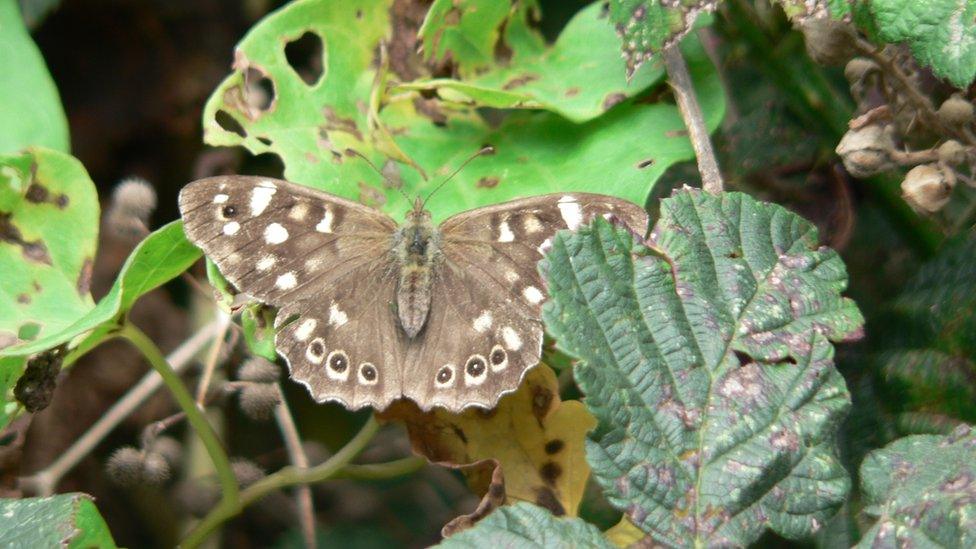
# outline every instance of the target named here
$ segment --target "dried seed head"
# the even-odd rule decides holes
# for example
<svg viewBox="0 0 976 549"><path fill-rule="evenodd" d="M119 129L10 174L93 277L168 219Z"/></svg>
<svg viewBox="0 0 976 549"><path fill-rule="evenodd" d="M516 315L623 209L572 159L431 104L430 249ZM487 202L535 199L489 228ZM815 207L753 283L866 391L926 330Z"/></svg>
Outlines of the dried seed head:
<svg viewBox="0 0 976 549"><path fill-rule="evenodd" d="M166 458L161 454L154 452L148 452L143 459L142 470L143 479L148 483L154 485L158 485L162 484L169 479L171 470L170 465Z"/></svg>
<svg viewBox="0 0 976 549"><path fill-rule="evenodd" d="M252 383L241 389L239 396L239 401L241 409L247 416L257 421L267 421L272 417L275 409L280 402L280 393L277 385L261 383Z"/></svg>
<svg viewBox="0 0 976 549"><path fill-rule="evenodd" d="M38 354L30 359L23 374L14 387L14 395L17 400L22 403L27 411L33 413L43 410L50 404L56 388L57 378L63 362L63 355L62 348L60 347Z"/></svg>
<svg viewBox="0 0 976 549"><path fill-rule="evenodd" d="M938 117L942 123L952 127L956 127L971 123L974 118L974 108L973 104L958 94L957 93L942 103L937 112Z"/></svg>
<svg viewBox="0 0 976 549"><path fill-rule="evenodd" d="M238 372L238 379L245 381L249 381L261 383L272 383L278 381L280 372L277 365L261 357L253 356L245 361Z"/></svg>
<svg viewBox="0 0 976 549"><path fill-rule="evenodd" d="M237 458L231 464L231 468L238 483L241 488L245 488L253 484L265 476L265 472L261 469L252 461L242 458Z"/></svg>
<svg viewBox="0 0 976 549"><path fill-rule="evenodd" d="M150 446L149 450L164 457L171 467L175 467L180 463L182 456L182 446L180 442L173 438L168 436L159 436L154 440Z"/></svg>
<svg viewBox="0 0 976 549"><path fill-rule="evenodd" d="M945 173L935 164L918 165L907 173L901 185L903 198L915 209L922 212L933 213L938 211L945 206L948 201L952 188L953 179L947 178Z"/></svg>
<svg viewBox="0 0 976 549"><path fill-rule="evenodd" d="M889 131L885 128L877 124L871 124L858 129L851 129L842 138L836 149L849 173L855 177L864 178L892 168L896 165L891 157L891 153L894 149L894 142Z"/></svg>
<svg viewBox="0 0 976 549"><path fill-rule="evenodd" d="M966 160L968 149L956 140L949 140L939 146L938 150L939 160L944 163L951 165L957 165L961 164Z"/></svg>
<svg viewBox="0 0 976 549"><path fill-rule="evenodd" d="M106 467L106 471L109 477L116 483L122 486L129 487L136 485L143 480L143 454L137 448L127 446L119 448L112 454L107 463Z"/></svg>
<svg viewBox="0 0 976 549"><path fill-rule="evenodd" d="M855 42L856 38L852 26L848 23L827 18L810 18L803 20L798 26L804 36L808 55L818 63L826 65L840 65L849 59L856 53Z"/></svg>
<svg viewBox="0 0 976 549"><path fill-rule="evenodd" d="M849 83L854 84L860 82L870 73L879 69L878 65L873 61L862 57L857 57L850 60L845 67L844 73Z"/></svg>

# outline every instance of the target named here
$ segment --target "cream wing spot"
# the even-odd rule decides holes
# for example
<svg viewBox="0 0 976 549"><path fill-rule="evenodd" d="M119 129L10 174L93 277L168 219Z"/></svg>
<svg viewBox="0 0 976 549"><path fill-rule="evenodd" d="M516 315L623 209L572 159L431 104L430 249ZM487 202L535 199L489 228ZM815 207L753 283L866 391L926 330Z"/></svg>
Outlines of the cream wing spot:
<svg viewBox="0 0 976 549"><path fill-rule="evenodd" d="M220 193L214 196L213 201L214 204L222 204L226 203L229 198L229 195Z"/></svg>
<svg viewBox="0 0 976 549"><path fill-rule="evenodd" d="M240 231L241 225L237 222L231 221L233 222L226 223L223 227L223 234L227 236L231 236L235 235Z"/></svg>
<svg viewBox="0 0 976 549"><path fill-rule="evenodd" d="M582 223L583 218L582 213L582 209L580 205L574 197L570 195L565 195L559 199L557 206L561 213L562 218L569 229L574 230L578 228Z"/></svg>
<svg viewBox="0 0 976 549"><path fill-rule="evenodd" d="M502 329L501 335L506 348L511 351L517 351L521 348L523 343L521 338L517 332L512 328L507 326Z"/></svg>
<svg viewBox="0 0 976 549"><path fill-rule="evenodd" d="M271 255L266 255L257 262L256 267L257 271L266 271L270 269L275 265L276 261L275 256Z"/></svg>
<svg viewBox="0 0 976 549"><path fill-rule="evenodd" d="M337 303L333 302L330 307L329 316L329 323L336 327L340 327L348 322L348 317L346 313L339 308Z"/></svg>
<svg viewBox="0 0 976 549"><path fill-rule="evenodd" d="M284 290L288 290L294 288L297 284L297 279L295 273L291 271L278 276L276 280L275 285L278 289Z"/></svg>
<svg viewBox="0 0 976 549"><path fill-rule="evenodd" d="M527 286L523 291L523 295L527 301L528 301L532 304L537 304L541 302L544 298L544 296L540 290L534 286Z"/></svg>
<svg viewBox="0 0 976 549"><path fill-rule="evenodd" d="M286 241L289 236L287 229L278 223L271 223L264 229L264 239L269 244L279 244Z"/></svg>
<svg viewBox="0 0 976 549"><path fill-rule="evenodd" d="M315 319L310 318L303 321L294 332L294 337L300 341L304 341L308 339L318 323Z"/></svg>
<svg viewBox="0 0 976 549"><path fill-rule="evenodd" d="M378 371L375 365L367 362L361 364L358 370L358 380L360 384L370 386L378 383Z"/></svg>
<svg viewBox="0 0 976 549"><path fill-rule="evenodd" d="M515 236L509 226L507 221L502 221L499 226L499 231L498 242L510 242L514 241Z"/></svg>
<svg viewBox="0 0 976 549"><path fill-rule="evenodd" d="M295 221L304 221L309 211L309 207L306 203L302 202L297 202L294 206L289 209L288 216L289 218Z"/></svg>
<svg viewBox="0 0 976 549"><path fill-rule="evenodd" d="M476 354L469 357L465 364L464 371L465 384L475 386L482 384L487 378L488 365L484 356Z"/></svg>
<svg viewBox="0 0 976 549"><path fill-rule="evenodd" d="M486 331L491 328L493 320L491 312L489 310L485 310L473 321L472 326L477 332L482 333Z"/></svg>
<svg viewBox="0 0 976 549"><path fill-rule="evenodd" d="M274 194L276 193L276 187L272 186L265 186L263 182L252 189L250 199L250 211L252 216L257 216L264 212L267 207L270 203Z"/></svg>
<svg viewBox="0 0 976 549"><path fill-rule="evenodd" d="M512 270L508 270L503 274L507 282L513 283L519 280L521 278L516 271Z"/></svg>
<svg viewBox="0 0 976 549"><path fill-rule="evenodd" d="M453 364L446 364L440 368L436 374L434 382L436 387L441 389L448 388L453 386L456 378L456 366Z"/></svg>
<svg viewBox="0 0 976 549"><path fill-rule="evenodd" d="M322 220L317 224L315 228L318 232L327 233L332 233L334 216L330 208L326 207Z"/></svg>
<svg viewBox="0 0 976 549"><path fill-rule="evenodd" d="M537 216L530 214L526 214L523 220L523 225L524 229L527 234L533 234L538 232L542 230L543 226Z"/></svg>

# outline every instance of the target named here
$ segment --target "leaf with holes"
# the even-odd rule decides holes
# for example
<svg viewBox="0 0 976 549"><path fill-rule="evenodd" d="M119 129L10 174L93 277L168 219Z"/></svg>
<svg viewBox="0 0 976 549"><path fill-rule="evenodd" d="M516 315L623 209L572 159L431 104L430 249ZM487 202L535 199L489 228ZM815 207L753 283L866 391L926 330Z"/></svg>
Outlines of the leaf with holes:
<svg viewBox="0 0 976 549"><path fill-rule="evenodd" d="M64 152L69 151L69 137L67 121L62 107L57 89L45 65L44 60L25 27L16 2L8 0L0 3L0 96L0 150L0 154L12 153L28 146L44 146Z"/></svg>
<svg viewBox="0 0 976 549"><path fill-rule="evenodd" d="M664 48L677 43L693 28L696 19L700 14L712 11L718 6L718 0L681 0L666 3L658 0L609 0L609 18L620 38L628 77L632 77L641 66Z"/></svg>
<svg viewBox="0 0 976 549"><path fill-rule="evenodd" d="M862 488L867 500L866 514L878 519L863 537L857 547L969 547L976 545L976 437L971 426L959 426L950 436L920 435L906 437L868 455L861 466L860 472Z"/></svg>
<svg viewBox="0 0 976 549"><path fill-rule="evenodd" d="M292 3L263 20L238 44L234 71L211 96L204 113L205 138L211 145L242 145L254 153L276 153L284 162L286 179L380 207L399 217L408 206L394 186L400 186L409 194L422 194L486 143L495 146L497 154L474 161L428 204L436 222L452 213L521 196L564 191L596 191L643 203L657 178L673 163L694 157L677 107L669 104L625 101L585 124L575 124L553 113L524 111L510 113L498 124L490 123L475 109L449 107L415 92L381 97L374 60L380 41L392 31L389 2L354 2L328 3L323 0L304 0ZM710 128L717 126L725 106L720 82L704 50L691 43L688 60ZM315 56L325 68L311 86L288 60L290 45L311 34L318 37L323 51ZM414 168L398 163L382 164L387 155L400 154L385 136L392 136L397 148L438 177L426 182ZM349 147L380 163L394 183L386 184L363 160L345 155Z"/></svg>
<svg viewBox="0 0 976 549"><path fill-rule="evenodd" d="M494 547L519 547L534 548L563 547L581 547L610 549L614 547L600 532L596 527L578 518L557 518L546 509L524 502L513 505L500 507L472 528L456 534L446 539L436 547L444 549L452 549Z"/></svg>
<svg viewBox="0 0 976 549"><path fill-rule="evenodd" d="M889 42L907 42L916 58L922 63L930 67L937 76L947 79L958 88L966 88L976 76L976 3L962 0L933 0L922 2L915 0L872 0L870 7L880 38Z"/></svg>
<svg viewBox="0 0 976 549"><path fill-rule="evenodd" d="M0 353L10 346L48 336L64 329L93 308L89 285L98 236L99 206L95 186L79 162L69 155L45 149L30 149L22 153L0 157L0 273Z"/></svg>
<svg viewBox="0 0 976 549"><path fill-rule="evenodd" d="M624 74L625 64L619 53L613 30L607 23L599 3L594 3L580 11L567 25L553 45L544 46L541 38L529 29L524 19L530 11L526 3L520 2L512 10L515 18L493 20L506 35L501 37L500 31L493 33L493 50L506 45L504 58L471 66L461 61L471 33L451 33L451 27L445 29L444 20L456 11L462 14L454 30L462 31L469 20L478 20L487 12L484 0L460 3L447 0L434 3L422 30L426 52L441 57L460 58L457 62L462 78L417 79L397 86L399 90L436 89L441 98L450 102L497 108L533 108L550 110L576 122L584 122L600 115L613 106L661 80L665 72L660 64L645 66L629 79ZM428 47L429 33L444 35L434 46ZM438 9L442 5L452 6L445 14ZM488 1L489 5L504 6L504 2ZM523 34L537 39L519 39Z"/></svg>
<svg viewBox="0 0 976 549"><path fill-rule="evenodd" d="M589 474L589 468L583 454L583 443L586 432L595 426L595 421L579 401L560 401L555 375L547 365L540 364L528 372L518 391L503 397L492 411L472 409L456 414L440 409L423 413L411 402L396 403L381 416L385 419L405 422L415 451L433 462L463 466L495 460L504 475L505 494L510 500L535 502L560 515L576 516ZM473 489L482 494L488 492L492 470L479 467L469 476Z"/></svg>
<svg viewBox="0 0 976 549"><path fill-rule="evenodd" d="M0 547L45 547L90 548L112 548L116 547L111 534L106 524L89 495L80 493L70 493L41 498L0 499L0 519L4 525L0 530Z"/></svg>
<svg viewBox="0 0 976 549"><path fill-rule="evenodd" d="M854 303L840 295L847 283L844 264L834 251L819 245L815 227L778 205L762 203L740 193L707 194L687 189L662 202L660 217L646 245L628 231L601 220L576 234L560 233L540 267L548 280L551 299L543 310L544 321L562 349L580 358L575 377L598 424L587 445L588 460L609 501L661 545L747 545L767 527L792 540L809 536L831 516L846 496L850 480L835 454L834 432L851 404L845 383L834 367L831 342L860 336L862 317Z"/></svg>

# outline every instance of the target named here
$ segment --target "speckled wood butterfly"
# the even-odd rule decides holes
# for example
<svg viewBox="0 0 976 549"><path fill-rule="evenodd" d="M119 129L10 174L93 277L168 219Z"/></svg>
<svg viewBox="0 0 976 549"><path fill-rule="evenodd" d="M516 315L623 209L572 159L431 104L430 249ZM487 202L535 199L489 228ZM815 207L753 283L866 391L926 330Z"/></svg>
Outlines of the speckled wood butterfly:
<svg viewBox="0 0 976 549"><path fill-rule="evenodd" d="M338 401L353 409L369 405L381 410L400 397L410 398L425 410L438 405L454 412L469 406L493 407L501 395L516 389L527 370L539 362L543 335L540 314L546 291L536 265L558 229L574 229L597 216L613 216L641 233L647 225L647 215L640 207L615 197L580 193L562 193L525 198L460 213L435 226L419 198L400 225L381 211L320 191L284 181L249 176L221 176L194 181L181 191L179 204L188 238L202 249L239 290L279 309L276 348L289 364L292 378L305 385L317 401Z"/></svg>

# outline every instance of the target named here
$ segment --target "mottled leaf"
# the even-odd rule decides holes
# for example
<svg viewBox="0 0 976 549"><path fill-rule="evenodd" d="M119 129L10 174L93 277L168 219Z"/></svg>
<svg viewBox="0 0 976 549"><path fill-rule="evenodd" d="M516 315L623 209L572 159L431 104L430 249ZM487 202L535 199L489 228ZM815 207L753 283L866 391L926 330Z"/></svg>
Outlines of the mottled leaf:
<svg viewBox="0 0 976 549"><path fill-rule="evenodd" d="M852 8L851 3L847 0L776 0L783 7L785 14L792 20L801 22L808 19L822 19L826 18L839 19L846 19L851 16Z"/></svg>
<svg viewBox="0 0 976 549"><path fill-rule="evenodd" d="M391 31L388 2L302 0L292 3L263 20L238 44L234 71L209 99L204 118L205 138L212 145L243 145L254 153L273 152L284 160L285 178L377 206L399 217L410 206L393 186L401 186L408 195L425 193L486 143L496 147L496 155L476 159L434 197L428 205L436 221L464 209L491 204L519 196L564 191L599 191L642 203L658 177L673 163L694 157L680 116L673 104L626 101L586 124L575 124L553 113L519 111L490 124L475 108L450 108L435 100L423 99L419 92L381 96L374 60L381 39ZM707 56L697 44L690 44L688 59L710 128L718 125L724 106L721 85ZM325 70L315 85L308 85L288 62L284 52L287 42L312 32L323 41ZM345 155L349 147L366 155L392 175L393 185L387 184L361 159ZM383 164L390 158L411 159L434 175L428 182L404 162ZM274 101L267 102L263 87L274 89Z"/></svg>
<svg viewBox="0 0 976 549"><path fill-rule="evenodd" d="M950 436L920 435L906 437L868 455L860 469L862 489L867 501L866 513L878 519L856 547L892 548L905 547L971 547L976 545L976 436L968 424L957 428Z"/></svg>
<svg viewBox="0 0 976 549"><path fill-rule="evenodd" d="M880 38L889 42L907 42L914 55L922 64L929 66L936 75L947 79L958 88L966 88L976 76L976 3L969 0L871 0L870 6Z"/></svg>
<svg viewBox="0 0 976 549"><path fill-rule="evenodd" d="M550 110L576 122L583 122L600 115L613 105L640 92L661 79L665 72L660 64L648 64L629 79L625 75L625 64L619 53L613 29L608 26L599 3L594 3L579 12L566 26L554 44L542 48L533 41L516 41L511 47L511 53L495 64L478 65L458 79L441 78L416 80L397 86L399 90L438 89L441 98L449 101L498 108L533 108ZM463 13L459 25L463 26L466 20L480 17L484 10L468 10L464 4L486 4L482 0L478 2L464 2L449 9ZM531 32L505 18L502 22L507 34ZM434 3L427 20L428 25L439 5L457 3L444 1ZM468 34L456 41L456 48L464 48ZM518 14L526 12L525 2L518 2ZM487 4L500 5L505 3L491 0Z"/></svg>
<svg viewBox="0 0 976 549"><path fill-rule="evenodd" d="M832 515L847 494L850 480L835 455L834 431L851 404L844 381L834 367L832 341L859 335L863 319L854 303L840 295L847 285L845 265L834 251L819 245L815 227L780 206L762 203L740 193L707 194L689 188L661 202L661 216L646 244L629 232L601 220L576 234L560 233L540 267L547 277L551 298L544 309L545 324L562 348L581 359L574 372L586 404L600 422L587 443L587 457L609 500L658 543L677 546L744 545L754 541L767 527L792 540L809 536Z"/></svg>
<svg viewBox="0 0 976 549"><path fill-rule="evenodd" d="M68 127L57 89L48 71L43 58L24 25L16 0L0 0L0 129L0 154L11 153L29 146L47 147L66 153L70 146Z"/></svg>
<svg viewBox="0 0 976 549"><path fill-rule="evenodd" d="M596 527L578 518L557 518L546 509L524 502L513 505L500 507L472 528L449 537L436 547L447 549L478 548L489 547L500 549L505 548L549 548L553 547L576 548L601 548L610 549L615 547L605 539Z"/></svg>
<svg viewBox="0 0 976 549"><path fill-rule="evenodd" d="M712 11L718 6L718 0L680 0L667 2L663 0L609 0L609 18L621 40L628 78L633 76L639 67L663 49L677 43L692 29L698 15Z"/></svg>
<svg viewBox="0 0 976 549"><path fill-rule="evenodd" d="M108 528L89 495L80 493L70 493L41 498L0 499L0 547L62 547L83 549L116 547Z"/></svg>
<svg viewBox="0 0 976 549"><path fill-rule="evenodd" d="M559 515L575 516L589 476L589 467L585 460L583 446L586 432L595 426L595 421L579 401L560 401L555 375L548 366L541 364L529 371L516 393L503 396L497 406L489 411L471 409L456 415L441 409L423 413L413 402L402 401L394 404L380 417L405 422L415 451L434 462L455 465L475 465L494 459L504 474L505 493L510 501L528 501L544 506ZM473 488L480 494L487 494L493 471L479 465L469 477Z"/></svg>

